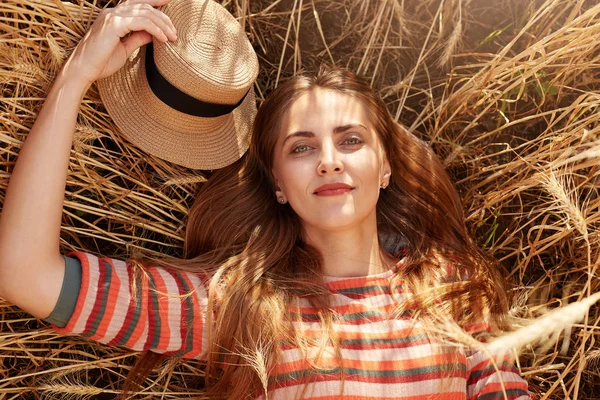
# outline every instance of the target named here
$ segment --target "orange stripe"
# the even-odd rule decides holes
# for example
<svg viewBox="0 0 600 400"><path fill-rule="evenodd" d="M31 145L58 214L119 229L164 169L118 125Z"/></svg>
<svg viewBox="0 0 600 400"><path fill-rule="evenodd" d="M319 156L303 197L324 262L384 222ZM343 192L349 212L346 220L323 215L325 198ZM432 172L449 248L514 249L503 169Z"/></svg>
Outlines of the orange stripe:
<svg viewBox="0 0 600 400"><path fill-rule="evenodd" d="M492 367L494 372L498 371L505 371L507 370L500 365L505 362L512 364L512 360L510 354L496 354L491 357L485 358L475 365L469 370L469 373L473 373L481 371L491 366L495 363L499 367L497 368Z"/></svg>
<svg viewBox="0 0 600 400"><path fill-rule="evenodd" d="M355 339L369 340L374 339L389 339L393 338L396 339L408 337L427 333L426 331L419 327L406 327L408 328L401 329L385 332L365 332L343 331L337 332L339 337L346 340Z"/></svg>
<svg viewBox="0 0 600 400"><path fill-rule="evenodd" d="M333 310L341 314L352 313L357 313L363 311L370 311L387 312L391 311L395 309L397 305L393 304L384 305L376 307L372 307L359 303L349 303L351 304L338 305L334 306ZM300 313L305 314L317 314L318 312L317 308L307 307L300 307ZM288 312L298 313L298 307L294 306L289 308Z"/></svg>
<svg viewBox="0 0 600 400"><path fill-rule="evenodd" d="M491 332L492 330L491 326L487 323L486 322L482 322L480 323L475 323L467 325L464 327L464 331L472 335L479 334L477 333Z"/></svg>
<svg viewBox="0 0 600 400"><path fill-rule="evenodd" d="M118 298L119 290L121 286L121 282L114 265L114 260L109 258L104 259L113 269L111 281L111 286L109 290L106 307L104 311L104 314L96 333L91 339L94 340L99 340L105 337L108 330L114 314Z"/></svg>
<svg viewBox="0 0 600 400"><path fill-rule="evenodd" d="M345 279L327 282L327 286L333 289L348 289L361 288L367 286L380 286L388 288L389 286L389 279L392 277L384 278L374 278L357 277L353 278L345 278Z"/></svg>
<svg viewBox="0 0 600 400"><path fill-rule="evenodd" d="M412 396L392 397L377 397L375 396L366 398L386 400L431 400L437 397L435 394L425 394L421 395ZM464 400L465 397L464 393L456 392L449 393L443 392L443 400ZM325 395L323 396L314 396L304 399L307 400L339 400L341 397L338 395ZM344 400L365 400L365 396L355 396L344 394L343 397Z"/></svg>

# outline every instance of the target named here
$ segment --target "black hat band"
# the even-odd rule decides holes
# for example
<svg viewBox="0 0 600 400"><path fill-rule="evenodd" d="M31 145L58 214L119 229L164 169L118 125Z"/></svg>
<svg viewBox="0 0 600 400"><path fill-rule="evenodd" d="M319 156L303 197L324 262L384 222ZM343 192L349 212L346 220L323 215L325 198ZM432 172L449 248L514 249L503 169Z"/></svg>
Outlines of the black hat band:
<svg viewBox="0 0 600 400"><path fill-rule="evenodd" d="M153 43L146 44L145 67L147 80L150 87L155 96L168 106L176 110L189 115L208 118L217 117L231 113L234 110L243 102L249 92L246 93L238 103L234 105L210 103L199 100L181 91L170 83L158 70L154 62L153 51Z"/></svg>

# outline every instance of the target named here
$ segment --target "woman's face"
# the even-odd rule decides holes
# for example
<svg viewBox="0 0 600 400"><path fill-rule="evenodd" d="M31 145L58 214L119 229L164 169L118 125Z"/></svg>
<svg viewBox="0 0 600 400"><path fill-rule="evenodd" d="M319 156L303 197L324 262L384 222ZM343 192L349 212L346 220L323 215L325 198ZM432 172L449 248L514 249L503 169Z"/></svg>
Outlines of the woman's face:
<svg viewBox="0 0 600 400"><path fill-rule="evenodd" d="M349 229L368 221L375 222L375 209L381 185L388 184L390 176L390 166L384 155L383 147L368 117L366 108L356 98L328 89L316 88L304 94L294 102L283 118L274 156L273 171L278 197L283 197L300 217L305 228L335 231Z"/></svg>

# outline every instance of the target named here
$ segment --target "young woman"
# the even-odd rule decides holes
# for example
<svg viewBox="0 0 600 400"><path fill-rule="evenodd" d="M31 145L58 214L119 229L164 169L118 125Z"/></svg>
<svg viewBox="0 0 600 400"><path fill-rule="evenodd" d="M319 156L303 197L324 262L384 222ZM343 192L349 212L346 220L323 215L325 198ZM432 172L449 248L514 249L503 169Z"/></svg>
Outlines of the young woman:
<svg viewBox="0 0 600 400"><path fill-rule="evenodd" d="M59 332L80 334L104 343L181 357L206 359L206 396L211 399L268 398L432 399L527 399L527 387L506 356L493 357L479 348L448 344L446 333L433 329L440 320L482 340L502 327L508 306L501 274L468 237L460 201L433 150L393 121L382 101L357 76L343 69L323 68L315 77L297 76L278 87L262 105L254 121L249 150L237 163L217 171L201 190L191 210L187 228L184 260L148 259L126 262L79 252L64 257L58 252L62 202L71 143L79 103L92 82L117 72L134 50L153 39L164 42L178 40L171 20L157 8L170 0L129 0L99 18L60 72L15 164L0 221L0 295L34 315L51 321Z"/></svg>

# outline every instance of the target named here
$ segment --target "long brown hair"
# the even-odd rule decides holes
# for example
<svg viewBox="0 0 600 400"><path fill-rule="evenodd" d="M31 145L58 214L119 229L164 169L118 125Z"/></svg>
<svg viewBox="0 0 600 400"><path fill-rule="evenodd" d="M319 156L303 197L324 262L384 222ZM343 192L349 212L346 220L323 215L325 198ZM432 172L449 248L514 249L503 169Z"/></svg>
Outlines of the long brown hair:
<svg viewBox="0 0 600 400"><path fill-rule="evenodd" d="M508 307L502 278L493 262L487 258L470 238L465 225L461 202L445 170L430 147L393 120L386 106L367 83L348 70L335 67L322 67L314 77L301 75L291 78L274 90L260 107L254 123L250 148L243 158L232 166L217 171L201 189L189 213L183 260L140 260L155 265L165 265L192 271L206 271L212 276L209 293L208 327L209 337L206 364L206 396L213 399L242 398L266 388L265 378L279 359L278 342L286 338L301 348L307 344L294 331L286 315L290 302L300 293L322 312L322 319L331 333L331 318L328 305L328 293L321 277L321 257L318 251L302 241L301 221L290 206L277 204L272 173L273 155L279 133L279 124L291 104L303 94L317 87L336 91L358 99L366 108L383 146L392 171L390 184L380 195L376 208L379 238L382 250L391 253L406 249L407 256L403 267L396 274L413 293L407 302L397 304L400 311L418 307L421 316L446 314L462 325L481 316L484 310L491 311L492 321L500 326ZM444 264L448 259L456 268L449 268Z"/></svg>

